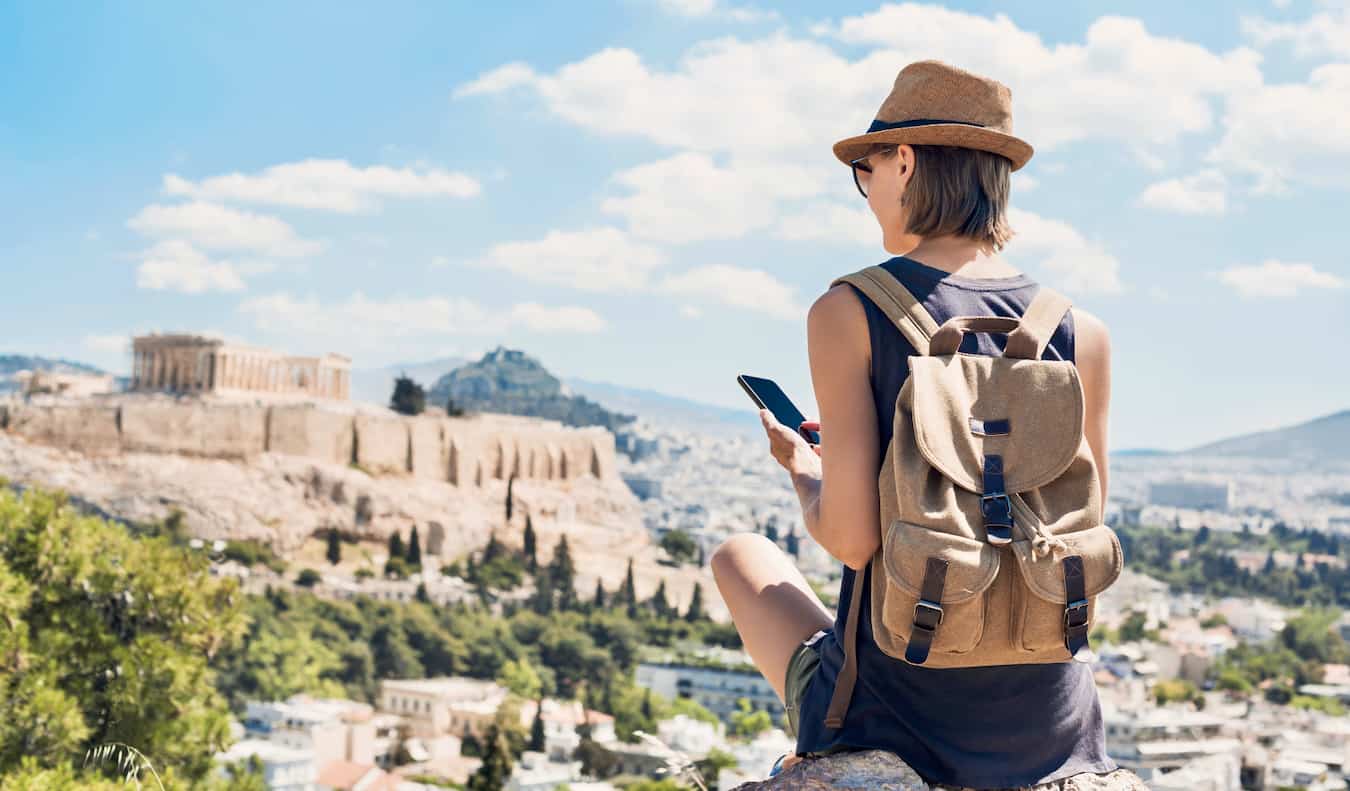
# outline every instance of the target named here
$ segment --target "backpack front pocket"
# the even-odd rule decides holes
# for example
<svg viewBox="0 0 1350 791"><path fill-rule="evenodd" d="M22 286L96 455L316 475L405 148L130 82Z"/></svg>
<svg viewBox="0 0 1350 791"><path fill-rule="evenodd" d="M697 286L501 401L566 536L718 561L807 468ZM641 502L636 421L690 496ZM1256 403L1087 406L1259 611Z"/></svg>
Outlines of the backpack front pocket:
<svg viewBox="0 0 1350 791"><path fill-rule="evenodd" d="M998 551L985 541L943 532L917 524L896 520L891 524L883 538L881 564L884 574L875 587L873 598L874 622L879 619L883 628L873 630L878 647L891 656L902 659L918 620L921 625L936 622L929 653L964 653L974 649L982 637L986 618L986 591L997 576L1000 561ZM921 598L929 557L941 558L947 563L940 600L932 603Z"/></svg>
<svg viewBox="0 0 1350 791"><path fill-rule="evenodd" d="M1097 594L1114 582L1123 567L1123 556L1117 536L1109 526L1101 524L1083 530L1055 535L1067 548L1034 558L1032 539L1016 538L1010 546L1017 565L1018 579L1014 580L1011 631L1014 648L1022 652L1035 653L1061 649L1067 654L1065 641L1066 610L1071 603L1066 594L1062 558L1069 554L1080 557L1083 565L1084 603L1079 606L1085 610L1089 629L1095 623Z"/></svg>

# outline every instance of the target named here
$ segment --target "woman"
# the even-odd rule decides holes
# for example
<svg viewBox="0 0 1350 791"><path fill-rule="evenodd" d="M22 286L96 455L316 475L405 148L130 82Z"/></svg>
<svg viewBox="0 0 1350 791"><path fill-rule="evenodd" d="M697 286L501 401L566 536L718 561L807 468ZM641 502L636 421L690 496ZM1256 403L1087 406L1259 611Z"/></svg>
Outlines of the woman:
<svg viewBox="0 0 1350 791"><path fill-rule="evenodd" d="M910 664L878 650L870 629L869 596L861 595L857 682L842 726L831 730L823 723L844 654L841 638L853 585L871 585L867 564L880 545L878 473L891 433L895 404L913 348L878 307L850 284L841 282L816 300L807 316L809 361L820 417L821 445L813 446L761 410L774 458L787 470L799 497L807 531L844 566L837 613L829 614L786 554L761 535L743 534L727 539L711 557L712 570L749 654L783 700L791 729L797 732L796 754L785 763L841 749L881 748L894 752L935 787L998 788L1006 787L1134 789L1146 786L1106 755L1100 706L1090 664L1079 662L940 669ZM941 323L954 315L1021 315L1040 286L998 256L1012 234L1006 216L1011 173L1031 158L1031 146L1011 134L1011 100L1005 85L933 60L905 66L867 133L835 144L836 156L853 167L855 181L882 230L884 248L895 257L882 264ZM1085 394L1085 430L1106 498L1110 346L1103 322L1077 307L1067 313L1045 349L1044 358L1074 361ZM998 355L1005 341L1000 334L966 333L961 352Z"/></svg>

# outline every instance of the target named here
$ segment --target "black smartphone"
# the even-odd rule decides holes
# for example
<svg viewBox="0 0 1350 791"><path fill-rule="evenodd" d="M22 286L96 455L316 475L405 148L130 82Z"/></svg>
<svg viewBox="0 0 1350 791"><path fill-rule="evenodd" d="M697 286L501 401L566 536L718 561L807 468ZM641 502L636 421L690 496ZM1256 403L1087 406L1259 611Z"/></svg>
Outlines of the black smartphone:
<svg viewBox="0 0 1350 791"><path fill-rule="evenodd" d="M819 432L807 429L801 429L799 425L807 419L774 381L769 379L742 374L737 377L738 382L758 407L769 409L779 422L787 426L798 433L811 444L819 444L820 440Z"/></svg>

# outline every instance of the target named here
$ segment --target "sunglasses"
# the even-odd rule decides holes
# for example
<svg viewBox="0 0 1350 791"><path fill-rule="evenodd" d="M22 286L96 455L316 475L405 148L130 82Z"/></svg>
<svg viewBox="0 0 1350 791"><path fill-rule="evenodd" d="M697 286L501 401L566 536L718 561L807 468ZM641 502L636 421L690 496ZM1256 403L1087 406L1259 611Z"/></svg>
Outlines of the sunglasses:
<svg viewBox="0 0 1350 791"><path fill-rule="evenodd" d="M862 197L867 198L867 188L872 172L872 166L865 161L870 157L880 154L886 154L894 149L885 149L874 151L868 154L850 161L854 182Z"/></svg>

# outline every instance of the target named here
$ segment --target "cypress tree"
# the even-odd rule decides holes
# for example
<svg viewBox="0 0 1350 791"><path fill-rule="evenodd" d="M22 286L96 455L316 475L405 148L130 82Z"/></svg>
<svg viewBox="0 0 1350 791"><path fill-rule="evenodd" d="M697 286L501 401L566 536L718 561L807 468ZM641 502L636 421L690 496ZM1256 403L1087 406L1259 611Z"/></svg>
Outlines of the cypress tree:
<svg viewBox="0 0 1350 791"><path fill-rule="evenodd" d="M659 584L657 590L649 600L649 604L658 616L664 617L670 614L670 606L666 594L665 580L663 578Z"/></svg>
<svg viewBox="0 0 1350 791"><path fill-rule="evenodd" d="M636 594L632 559L630 556L625 579L620 591L620 600L626 605L628 616L634 619L637 615L637 596Z"/></svg>
<svg viewBox="0 0 1350 791"><path fill-rule="evenodd" d="M537 570L537 556L536 535L532 525L532 520L529 514L527 514L524 532L523 545L523 552L529 572L534 574Z"/></svg>
<svg viewBox="0 0 1350 791"><path fill-rule="evenodd" d="M341 547L340 538L337 528L333 526L328 533L326 556L331 565L337 565L341 560Z"/></svg>
<svg viewBox="0 0 1350 791"><path fill-rule="evenodd" d="M511 774L512 764L509 745L506 737L494 722L486 730L480 767L468 780L466 787L467 791L502 791Z"/></svg>
<svg viewBox="0 0 1350 791"><path fill-rule="evenodd" d="M407 551L406 559L409 564L414 567L420 567L422 558L419 535L418 530L415 524L411 530Z"/></svg>
<svg viewBox="0 0 1350 791"><path fill-rule="evenodd" d="M690 622L697 622L705 617L703 610L702 599L702 591L700 582L696 582L693 591L690 603L685 615L685 619Z"/></svg>
<svg viewBox="0 0 1350 791"><path fill-rule="evenodd" d="M571 557L566 535L564 534L555 546L553 559L550 565L549 574L551 586L558 592L558 609L563 610L571 610L576 609L575 570Z"/></svg>
<svg viewBox="0 0 1350 791"><path fill-rule="evenodd" d="M597 577L594 595L592 602L592 609L596 611L602 610L605 605L605 592L602 579Z"/></svg>
<svg viewBox="0 0 1350 791"><path fill-rule="evenodd" d="M404 557L405 553L405 549L399 532L395 529L391 534L388 540L388 552L389 558Z"/></svg>
<svg viewBox="0 0 1350 791"><path fill-rule="evenodd" d="M543 699L541 695L537 702L536 715L532 725L530 738L528 748L533 751L543 751L545 748L545 732L544 723L542 717Z"/></svg>
<svg viewBox="0 0 1350 791"><path fill-rule="evenodd" d="M508 484L506 496L505 509L505 520L509 523L512 517L513 505L513 485L516 477L514 472L508 480Z"/></svg>

